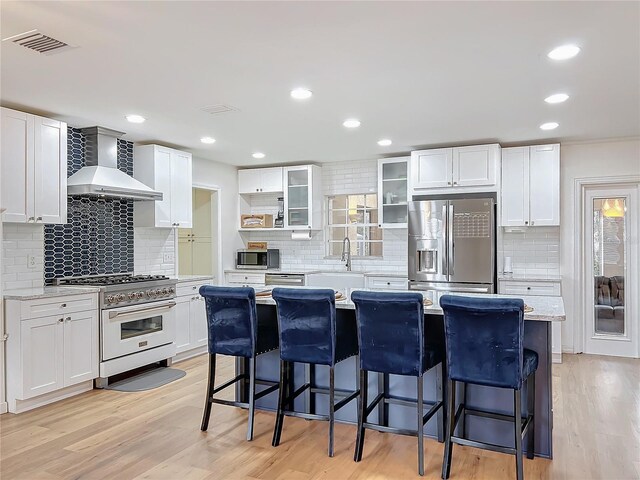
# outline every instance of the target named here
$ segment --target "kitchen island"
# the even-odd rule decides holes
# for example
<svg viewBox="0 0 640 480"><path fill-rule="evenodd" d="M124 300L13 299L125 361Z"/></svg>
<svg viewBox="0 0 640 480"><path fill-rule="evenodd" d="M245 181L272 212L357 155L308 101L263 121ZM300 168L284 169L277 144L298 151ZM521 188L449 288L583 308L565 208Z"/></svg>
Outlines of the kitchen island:
<svg viewBox="0 0 640 480"><path fill-rule="evenodd" d="M536 373L535 426L535 455L552 459L552 442L553 415L552 406L552 376L551 327L553 321L565 320L564 306L561 297L488 295L501 298L522 298L534 311L525 314L525 331L524 346L539 353L539 365ZM480 417L467 416L467 436L472 439L512 447L514 442L513 425L508 422ZM479 408L512 415L513 397L511 390L468 384L467 389L467 404L469 408ZM372 399L385 384L392 395L416 399L415 378L392 375L370 375L369 395ZM377 413L379 422L390 426L410 429L415 427L415 413L413 409L397 405L383 405L382 401ZM312 379L319 386L328 386L328 367L320 366L310 367L304 364L294 364L293 386L297 388ZM356 388L358 376L356 358L352 357L336 365L335 374L336 388L350 390ZM433 342L444 342L444 327L442 310L435 304L425 308L425 328ZM275 381L279 379L279 351L274 351L257 357L257 378ZM441 368L437 366L425 374L424 387L424 400L434 401L442 398L444 385ZM306 393L295 400L294 410L326 414L328 407L323 395L318 394L316 402ZM257 313L260 321L269 323L273 328L277 328L277 320L275 302L271 297L257 297ZM350 300L350 291L344 291L345 300L336 301L337 322L355 322L355 307ZM356 402L352 402L336 413L336 421L356 424ZM424 428L425 435L441 440L445 437L439 412L438 419L431 420ZM274 393L258 400L256 404L259 409L275 410L278 397ZM237 398L246 402L248 382L239 382L236 391ZM247 371L247 362L237 360L237 374ZM374 422L376 413L372 412L370 419ZM286 442L286 427L282 439ZM523 393L526 399L526 385Z"/></svg>

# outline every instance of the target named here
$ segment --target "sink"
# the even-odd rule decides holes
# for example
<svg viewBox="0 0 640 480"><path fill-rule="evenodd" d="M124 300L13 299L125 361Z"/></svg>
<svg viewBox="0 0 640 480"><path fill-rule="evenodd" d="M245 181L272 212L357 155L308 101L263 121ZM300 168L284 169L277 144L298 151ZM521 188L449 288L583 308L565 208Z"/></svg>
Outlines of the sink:
<svg viewBox="0 0 640 480"><path fill-rule="evenodd" d="M337 272L328 272L312 273L307 275L306 286L332 288L339 290L359 288L364 288L365 284L364 273L342 271L344 272L335 271Z"/></svg>

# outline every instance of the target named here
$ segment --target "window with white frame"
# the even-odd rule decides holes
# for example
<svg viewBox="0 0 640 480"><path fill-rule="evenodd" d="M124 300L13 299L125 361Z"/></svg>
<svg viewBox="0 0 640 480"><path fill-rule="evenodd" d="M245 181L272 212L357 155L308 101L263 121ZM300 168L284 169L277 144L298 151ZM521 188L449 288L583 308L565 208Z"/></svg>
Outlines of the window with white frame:
<svg viewBox="0 0 640 480"><path fill-rule="evenodd" d="M382 230L378 225L377 194L360 194L338 195L328 197L327 210L327 256L341 256L344 238L349 238L351 247L351 255L361 257L382 257L383 252L382 235Z"/></svg>

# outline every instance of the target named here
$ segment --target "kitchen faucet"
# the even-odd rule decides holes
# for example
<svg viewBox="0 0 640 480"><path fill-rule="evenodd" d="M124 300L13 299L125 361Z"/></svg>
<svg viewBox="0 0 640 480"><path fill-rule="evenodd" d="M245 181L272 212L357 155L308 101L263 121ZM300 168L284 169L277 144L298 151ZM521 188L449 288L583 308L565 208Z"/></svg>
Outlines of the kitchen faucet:
<svg viewBox="0 0 640 480"><path fill-rule="evenodd" d="M343 239L342 248L341 261L345 261L346 259L346 270L350 272L351 270L351 249L350 240L347 236Z"/></svg>

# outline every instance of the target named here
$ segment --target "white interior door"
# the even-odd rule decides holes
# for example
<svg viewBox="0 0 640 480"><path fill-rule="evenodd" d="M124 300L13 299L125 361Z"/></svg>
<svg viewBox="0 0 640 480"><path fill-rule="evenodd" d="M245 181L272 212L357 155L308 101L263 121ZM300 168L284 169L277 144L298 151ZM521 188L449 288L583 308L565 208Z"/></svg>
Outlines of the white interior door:
<svg viewBox="0 0 640 480"><path fill-rule="evenodd" d="M585 236L583 240L584 263L583 268L583 306L585 326L585 353L630 357L639 357L640 337L638 315L638 278L639 266L638 227L639 219L638 186L613 186L605 188L588 189L585 197L584 214Z"/></svg>

